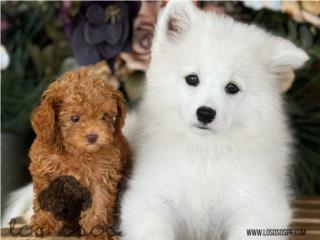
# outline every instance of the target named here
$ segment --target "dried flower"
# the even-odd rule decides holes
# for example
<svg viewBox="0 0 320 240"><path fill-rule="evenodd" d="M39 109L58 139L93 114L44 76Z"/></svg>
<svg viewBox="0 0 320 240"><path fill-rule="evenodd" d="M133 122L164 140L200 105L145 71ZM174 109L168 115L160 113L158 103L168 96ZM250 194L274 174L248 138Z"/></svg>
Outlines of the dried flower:
<svg viewBox="0 0 320 240"><path fill-rule="evenodd" d="M290 14L295 21L300 22L308 22L318 27L320 27L320 1L284 1L282 7L283 12Z"/></svg>
<svg viewBox="0 0 320 240"><path fill-rule="evenodd" d="M94 64L99 61L104 59L106 59L113 69L113 63L118 53L122 51L130 51L132 42L132 32L133 20L136 16L140 7L140 2L123 2L118 1L116 2L81 2L80 11L74 22L75 27L71 39L71 44L75 57L80 65L85 65Z"/></svg>
<svg viewBox="0 0 320 240"><path fill-rule="evenodd" d="M160 9L163 4L159 1L154 1L150 2L146 1L143 1L139 13L134 22L133 37L133 43L132 47L133 51L130 53L122 53L121 57L127 64L130 69L136 70L140 70L145 71L148 67L150 61L151 55L151 47L155 25L157 18L158 13Z"/></svg>

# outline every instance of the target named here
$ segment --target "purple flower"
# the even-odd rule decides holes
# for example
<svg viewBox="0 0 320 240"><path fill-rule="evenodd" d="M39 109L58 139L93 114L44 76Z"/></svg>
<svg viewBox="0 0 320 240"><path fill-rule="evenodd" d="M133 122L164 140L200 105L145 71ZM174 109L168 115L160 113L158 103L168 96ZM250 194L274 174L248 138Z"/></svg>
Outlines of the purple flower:
<svg viewBox="0 0 320 240"><path fill-rule="evenodd" d="M85 65L94 64L103 59L107 60L112 68L114 60L118 53L122 51L131 51L132 39L133 20L138 13L140 6L140 2L121 2L123 1L109 2L82 2L80 6L80 10L74 22L74 29L71 38L71 46L77 62L81 65Z"/></svg>
<svg viewBox="0 0 320 240"><path fill-rule="evenodd" d="M72 5L72 1L66 0L64 0L61 5L61 6L59 14L59 18L63 24L64 33L67 39L69 39L71 36L71 18L70 13Z"/></svg>

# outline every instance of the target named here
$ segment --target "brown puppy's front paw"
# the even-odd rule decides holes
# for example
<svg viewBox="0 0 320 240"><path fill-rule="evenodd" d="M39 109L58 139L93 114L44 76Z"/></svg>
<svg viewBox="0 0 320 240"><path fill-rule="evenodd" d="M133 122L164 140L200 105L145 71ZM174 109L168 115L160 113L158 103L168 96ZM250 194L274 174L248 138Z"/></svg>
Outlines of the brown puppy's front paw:
<svg viewBox="0 0 320 240"><path fill-rule="evenodd" d="M38 237L49 236L53 236L58 234L59 230L62 226L62 223L56 220L48 213L43 212L38 214L32 218L31 223L32 228L34 235L34 236Z"/></svg>
<svg viewBox="0 0 320 240"><path fill-rule="evenodd" d="M108 227L106 223L99 216L95 215L91 209L88 210L88 211L84 213L82 218L79 223L86 237L86 239L108 239Z"/></svg>

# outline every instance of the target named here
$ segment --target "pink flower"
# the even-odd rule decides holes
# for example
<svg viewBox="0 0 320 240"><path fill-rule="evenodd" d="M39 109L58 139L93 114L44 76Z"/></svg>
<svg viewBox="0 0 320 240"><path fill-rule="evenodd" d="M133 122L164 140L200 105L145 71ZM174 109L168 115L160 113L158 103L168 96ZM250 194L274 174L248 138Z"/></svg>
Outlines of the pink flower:
<svg viewBox="0 0 320 240"><path fill-rule="evenodd" d="M133 37L132 53L122 53L121 56L125 61L130 69L135 70L140 70L145 71L148 67L150 61L150 57L151 47L153 37L154 29L157 18L158 13L160 9L163 4L161 1L143 1L139 12L134 22Z"/></svg>
<svg viewBox="0 0 320 240"><path fill-rule="evenodd" d="M5 31L7 29L8 25L8 24L5 20L1 19L1 24L0 25L1 31Z"/></svg>

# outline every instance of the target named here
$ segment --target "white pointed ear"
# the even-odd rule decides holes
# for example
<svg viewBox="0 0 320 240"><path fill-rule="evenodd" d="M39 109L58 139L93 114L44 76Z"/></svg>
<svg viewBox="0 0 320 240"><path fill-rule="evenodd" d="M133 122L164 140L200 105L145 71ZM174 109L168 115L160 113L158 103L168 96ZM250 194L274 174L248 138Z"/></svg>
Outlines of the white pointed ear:
<svg viewBox="0 0 320 240"><path fill-rule="evenodd" d="M159 32L166 34L167 37L174 42L178 40L185 34L186 34L191 26L193 14L194 14L195 8L193 5L192 1L188 0L189 1L184 1L170 0L165 8L160 20Z"/></svg>
<svg viewBox="0 0 320 240"><path fill-rule="evenodd" d="M301 67L309 58L305 51L299 48L289 41L285 39L278 37L271 37L269 43L269 49L266 48L267 53L269 60L269 65L274 73L277 73L285 71L289 69L296 69Z"/></svg>
<svg viewBox="0 0 320 240"><path fill-rule="evenodd" d="M289 41L280 37L276 37L272 36L269 40L267 44L264 48L265 52L266 60L271 71L278 76L279 82L280 91L284 92L288 90L293 82L294 78L294 74L293 70L301 67L309 58L305 51L299 48Z"/></svg>

